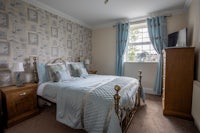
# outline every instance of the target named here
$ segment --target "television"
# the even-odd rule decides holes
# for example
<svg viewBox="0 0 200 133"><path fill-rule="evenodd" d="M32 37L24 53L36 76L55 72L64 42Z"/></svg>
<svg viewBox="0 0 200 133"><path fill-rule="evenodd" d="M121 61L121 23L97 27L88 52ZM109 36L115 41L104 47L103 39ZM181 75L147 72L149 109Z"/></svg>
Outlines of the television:
<svg viewBox="0 0 200 133"><path fill-rule="evenodd" d="M172 33L168 35L168 47L186 47L187 45L186 44L187 40L186 42L187 34L187 29L185 28L182 29L176 32Z"/></svg>

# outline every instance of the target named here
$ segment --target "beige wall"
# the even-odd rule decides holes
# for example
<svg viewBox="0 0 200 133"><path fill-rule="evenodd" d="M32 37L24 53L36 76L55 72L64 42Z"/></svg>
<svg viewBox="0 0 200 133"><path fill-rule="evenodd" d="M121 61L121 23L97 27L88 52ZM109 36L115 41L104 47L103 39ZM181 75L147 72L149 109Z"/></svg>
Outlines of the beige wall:
<svg viewBox="0 0 200 133"><path fill-rule="evenodd" d="M115 60L116 52L116 29L112 27L108 27L110 28L105 28L93 30L92 37L92 51L93 63L92 68L98 70L98 74L115 74L115 66L116 58ZM143 71L143 87L146 88L151 88L151 92L153 87L155 75L156 74L157 64L155 63L130 63L126 62L124 68L124 72L125 76L136 77L137 77L137 72L139 69ZM171 33L179 30L185 27L186 27L187 23L186 18L186 13L182 13L182 14L173 15L173 16L167 18L168 28L168 33Z"/></svg>
<svg viewBox="0 0 200 133"><path fill-rule="evenodd" d="M116 29L112 27L108 28L101 29L95 30L94 30L92 34L92 58L93 56L92 68L98 71L98 74L109 74L114 75L115 73L115 65L116 47L116 38L115 33L116 35Z"/></svg>
<svg viewBox="0 0 200 133"><path fill-rule="evenodd" d="M195 80L196 80L200 81L200 39L199 41L200 37L200 0L192 0L192 2L188 11L188 38L187 36L188 43L189 45L195 47L196 51L195 56Z"/></svg>
<svg viewBox="0 0 200 133"><path fill-rule="evenodd" d="M170 34L176 31L178 31L186 27L187 23L187 16L186 18L187 13L185 12L186 13L177 14L170 17L167 17L167 28L168 34Z"/></svg>

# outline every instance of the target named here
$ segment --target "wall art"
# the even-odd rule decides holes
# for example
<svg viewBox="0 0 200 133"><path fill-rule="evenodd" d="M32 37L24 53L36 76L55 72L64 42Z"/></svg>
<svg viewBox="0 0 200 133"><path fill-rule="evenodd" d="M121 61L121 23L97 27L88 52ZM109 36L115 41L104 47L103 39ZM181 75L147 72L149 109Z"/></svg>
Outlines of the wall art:
<svg viewBox="0 0 200 133"><path fill-rule="evenodd" d="M58 35L58 28L52 27L51 28L51 33L52 37L56 37L57 39Z"/></svg>
<svg viewBox="0 0 200 133"><path fill-rule="evenodd" d="M4 28L8 28L9 23L8 20L8 14L1 12L0 13L0 27Z"/></svg>
<svg viewBox="0 0 200 133"><path fill-rule="evenodd" d="M9 42L5 41L0 41L0 55L9 55L10 51L10 47Z"/></svg>
<svg viewBox="0 0 200 133"><path fill-rule="evenodd" d="M36 22L37 24L38 20L38 12L36 10L28 8L28 20L34 22Z"/></svg>
<svg viewBox="0 0 200 133"><path fill-rule="evenodd" d="M29 32L28 34L28 38L29 44L34 45L38 45L39 40L38 35L39 34L35 33Z"/></svg>

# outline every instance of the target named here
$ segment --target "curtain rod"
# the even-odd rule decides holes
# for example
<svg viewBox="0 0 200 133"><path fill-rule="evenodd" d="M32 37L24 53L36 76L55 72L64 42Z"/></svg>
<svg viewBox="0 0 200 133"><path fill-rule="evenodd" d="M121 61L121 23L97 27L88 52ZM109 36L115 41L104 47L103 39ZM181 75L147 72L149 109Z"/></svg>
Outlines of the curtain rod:
<svg viewBox="0 0 200 133"><path fill-rule="evenodd" d="M141 20L138 20L134 21L134 19L129 20L130 22L130 24L136 24L140 23L145 22L147 18L158 17L160 16L144 16L146 17L141 18ZM173 15L171 14L167 14L169 15L164 15L164 17L171 17ZM112 26L115 27L116 27L116 23L115 25ZM159 15L161 16L163 15Z"/></svg>

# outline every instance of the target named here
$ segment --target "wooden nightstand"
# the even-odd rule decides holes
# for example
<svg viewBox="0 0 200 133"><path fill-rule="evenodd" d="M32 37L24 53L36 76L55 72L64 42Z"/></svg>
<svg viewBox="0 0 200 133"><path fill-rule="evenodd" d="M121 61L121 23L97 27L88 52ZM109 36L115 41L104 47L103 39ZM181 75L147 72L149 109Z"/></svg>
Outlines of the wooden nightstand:
<svg viewBox="0 0 200 133"><path fill-rule="evenodd" d="M6 125L9 127L15 124L32 116L38 113L39 113L39 111L37 105L37 95L36 93L38 84L30 83L29 84L25 84L25 86L21 87L12 86L1 88L2 96L3 111Z"/></svg>
<svg viewBox="0 0 200 133"><path fill-rule="evenodd" d="M88 74L96 74L97 72L97 70L88 70Z"/></svg>

